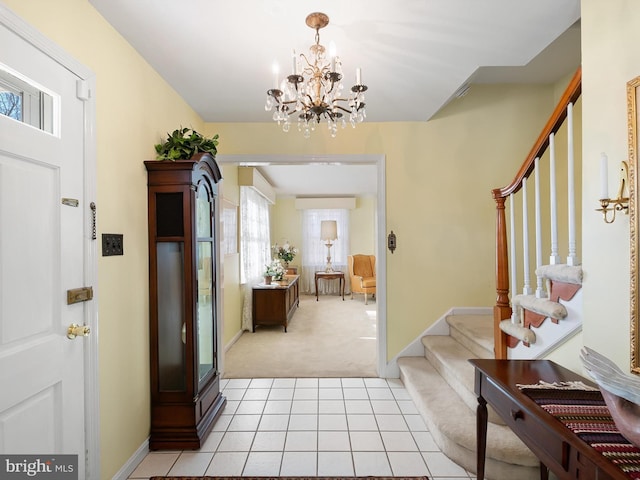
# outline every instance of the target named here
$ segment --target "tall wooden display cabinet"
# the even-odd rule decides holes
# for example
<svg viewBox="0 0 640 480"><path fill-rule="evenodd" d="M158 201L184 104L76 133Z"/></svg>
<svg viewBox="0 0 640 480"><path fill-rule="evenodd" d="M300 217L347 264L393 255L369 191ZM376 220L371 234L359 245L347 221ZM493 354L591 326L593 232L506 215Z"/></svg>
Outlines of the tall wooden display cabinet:
<svg viewBox="0 0 640 480"><path fill-rule="evenodd" d="M150 449L199 449L220 414L226 400L220 393L218 365L217 310L216 256L219 251L215 227L218 223L218 214L215 204L217 184L222 177L215 159L209 154L201 154L189 160L165 161L145 161L148 177L149 264L150 326L151 420Z"/></svg>

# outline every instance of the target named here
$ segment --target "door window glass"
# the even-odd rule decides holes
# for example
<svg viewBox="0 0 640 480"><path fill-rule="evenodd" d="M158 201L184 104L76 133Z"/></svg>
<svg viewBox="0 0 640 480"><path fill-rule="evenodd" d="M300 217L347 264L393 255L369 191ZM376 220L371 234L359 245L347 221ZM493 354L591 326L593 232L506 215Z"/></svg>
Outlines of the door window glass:
<svg viewBox="0 0 640 480"><path fill-rule="evenodd" d="M53 135L55 126L54 121L54 113L57 102L52 94L39 87L38 85L0 65L0 114L24 123Z"/></svg>

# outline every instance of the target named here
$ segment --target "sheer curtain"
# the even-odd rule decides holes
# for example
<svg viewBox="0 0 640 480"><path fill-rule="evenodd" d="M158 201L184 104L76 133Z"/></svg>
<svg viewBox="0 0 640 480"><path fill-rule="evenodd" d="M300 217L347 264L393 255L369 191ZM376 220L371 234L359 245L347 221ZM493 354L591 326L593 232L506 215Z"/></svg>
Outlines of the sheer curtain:
<svg viewBox="0 0 640 480"><path fill-rule="evenodd" d="M315 288L314 275L316 271L324 271L327 263L327 248L325 243L320 237L322 220L337 220L337 239L333 241L330 253L333 270L345 272L345 291L350 292L347 267L347 257L349 250L349 211L345 209L304 209L302 216L302 268L302 273L300 279L300 290L305 293L315 294ZM339 283L336 279L332 281L323 281L318 284L319 293L339 293Z"/></svg>
<svg viewBox="0 0 640 480"><path fill-rule="evenodd" d="M263 281L263 275L267 264L271 262L270 235L269 202L253 188L242 186L240 190L240 217L242 234L240 238L241 268L241 280L244 298L242 314L242 329L252 331L252 286Z"/></svg>

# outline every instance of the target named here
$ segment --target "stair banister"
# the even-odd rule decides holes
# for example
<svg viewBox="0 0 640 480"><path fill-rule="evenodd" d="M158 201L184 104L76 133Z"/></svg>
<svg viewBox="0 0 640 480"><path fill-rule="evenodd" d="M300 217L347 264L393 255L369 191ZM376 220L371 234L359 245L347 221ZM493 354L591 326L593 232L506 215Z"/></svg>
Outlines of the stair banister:
<svg viewBox="0 0 640 480"><path fill-rule="evenodd" d="M549 144L549 135L557 132L567 116L567 111L566 106L570 103L574 104L581 95L581 68L578 68L555 109L515 177L510 184L502 188L494 189L492 193L494 198L505 197L520 190L522 179L526 176L528 177L534 169L534 161L537 156L541 157L546 150Z"/></svg>
<svg viewBox="0 0 640 480"><path fill-rule="evenodd" d="M578 68L561 98L530 151L511 183L504 187L492 190L492 195L496 203L496 303L494 307L494 347L495 357L501 359L507 359L507 336L499 327L500 321L511 317L512 312L509 300L509 269L507 235L507 230L505 214L505 200L511 194L520 191L524 179L529 177L534 170L536 157L542 157L549 145L551 135L557 132L567 117L569 104L574 104L581 95L581 68Z"/></svg>

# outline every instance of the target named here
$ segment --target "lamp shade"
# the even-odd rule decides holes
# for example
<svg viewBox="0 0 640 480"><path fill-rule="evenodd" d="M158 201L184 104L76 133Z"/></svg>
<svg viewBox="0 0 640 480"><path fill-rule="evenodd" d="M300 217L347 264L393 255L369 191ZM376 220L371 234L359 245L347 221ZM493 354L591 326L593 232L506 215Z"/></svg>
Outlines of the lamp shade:
<svg viewBox="0 0 640 480"><path fill-rule="evenodd" d="M333 240L337 239L337 221L333 220L329 220L325 221L321 221L321 240Z"/></svg>

